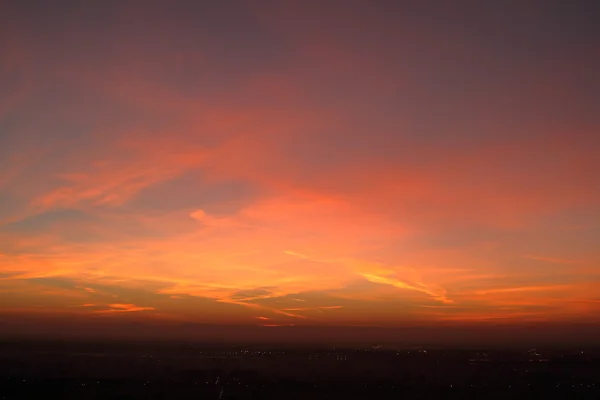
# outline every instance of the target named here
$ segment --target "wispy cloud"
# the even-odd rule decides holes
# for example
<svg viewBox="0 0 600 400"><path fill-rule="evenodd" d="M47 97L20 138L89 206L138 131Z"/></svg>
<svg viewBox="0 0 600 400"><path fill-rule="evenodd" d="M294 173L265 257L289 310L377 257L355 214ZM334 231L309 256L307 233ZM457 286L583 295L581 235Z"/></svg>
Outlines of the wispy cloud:
<svg viewBox="0 0 600 400"><path fill-rule="evenodd" d="M366 273L361 273L360 275L369 281L375 283L389 285L401 289L420 292L428 295L438 301L445 303L450 303L453 301L447 298L445 290L436 288L429 287L425 284L419 283L412 284L390 276L384 276Z"/></svg>
<svg viewBox="0 0 600 400"><path fill-rule="evenodd" d="M343 308L343 306L337 305L333 306L323 306L307 307L291 308L287 308L281 309L284 311L299 311L320 310L328 310L339 309Z"/></svg>
<svg viewBox="0 0 600 400"><path fill-rule="evenodd" d="M521 292L554 291L561 291L568 290L574 286L571 285L542 285L538 286L528 286L510 287L490 289L476 291L475 294L479 295L483 295L497 293L508 293Z"/></svg>
<svg viewBox="0 0 600 400"><path fill-rule="evenodd" d="M129 312L152 311L156 309L152 307L145 307L137 306L133 304L108 304L106 310L99 310L95 312L100 313L114 313Z"/></svg>

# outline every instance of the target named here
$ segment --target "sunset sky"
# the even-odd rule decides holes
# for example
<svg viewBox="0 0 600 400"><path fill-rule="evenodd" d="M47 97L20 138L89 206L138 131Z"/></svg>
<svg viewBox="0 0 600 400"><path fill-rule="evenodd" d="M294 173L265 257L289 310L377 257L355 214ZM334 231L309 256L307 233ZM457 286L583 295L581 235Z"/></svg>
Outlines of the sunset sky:
<svg viewBox="0 0 600 400"><path fill-rule="evenodd" d="M598 6L592 1L227 1L9 1L0 2L0 319L4 325L28 318L40 321L146 321L183 324L401 327L462 324L600 323L600 31Z"/></svg>

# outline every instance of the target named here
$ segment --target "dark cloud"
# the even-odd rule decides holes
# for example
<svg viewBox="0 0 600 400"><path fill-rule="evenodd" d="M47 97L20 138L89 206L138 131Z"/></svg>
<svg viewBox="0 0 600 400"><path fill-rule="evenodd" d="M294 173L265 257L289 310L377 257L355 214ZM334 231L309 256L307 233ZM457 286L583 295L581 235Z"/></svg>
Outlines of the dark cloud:
<svg viewBox="0 0 600 400"><path fill-rule="evenodd" d="M0 271L0 278L12 278L17 277L26 273L26 271Z"/></svg>
<svg viewBox="0 0 600 400"><path fill-rule="evenodd" d="M244 290L238 291L231 295L229 299L236 300L253 300L263 298L271 295L274 288L270 287L265 288L260 288L249 290Z"/></svg>

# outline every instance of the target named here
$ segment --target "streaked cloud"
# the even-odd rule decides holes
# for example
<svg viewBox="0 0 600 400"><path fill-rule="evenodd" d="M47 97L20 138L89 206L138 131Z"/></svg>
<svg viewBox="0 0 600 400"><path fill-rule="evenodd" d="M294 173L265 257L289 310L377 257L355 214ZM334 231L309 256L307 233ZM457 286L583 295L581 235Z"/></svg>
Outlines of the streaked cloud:
<svg viewBox="0 0 600 400"><path fill-rule="evenodd" d="M494 289L490 289L486 290L478 291L475 294L483 295L493 293L503 293L520 292L541 291L546 292L551 291L562 290L566 290L572 287L571 285L542 285L538 286L511 287Z"/></svg>
<svg viewBox="0 0 600 400"><path fill-rule="evenodd" d="M133 304L108 304L106 310L96 311L100 313L124 312L136 312L143 311L156 310L152 307L143 307L137 306Z"/></svg>

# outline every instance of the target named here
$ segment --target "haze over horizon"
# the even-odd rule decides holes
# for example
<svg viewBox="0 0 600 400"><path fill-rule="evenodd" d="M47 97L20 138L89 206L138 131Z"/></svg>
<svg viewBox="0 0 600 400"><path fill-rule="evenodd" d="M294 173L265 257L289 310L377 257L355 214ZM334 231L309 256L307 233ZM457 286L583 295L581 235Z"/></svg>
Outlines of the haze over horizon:
<svg viewBox="0 0 600 400"><path fill-rule="evenodd" d="M75 0L51 2L7 0L0 7L0 333L83 333L90 330L128 334L134 325L165 327L164 336L184 336L186 325L222 326L225 337L236 330L224 326L311 327L326 333L344 327L412 328L442 342L470 329L497 337L511 333L526 335L527 327L558 342L593 336L600 326L600 11L594 1L382 1L114 1L88 2Z"/></svg>

